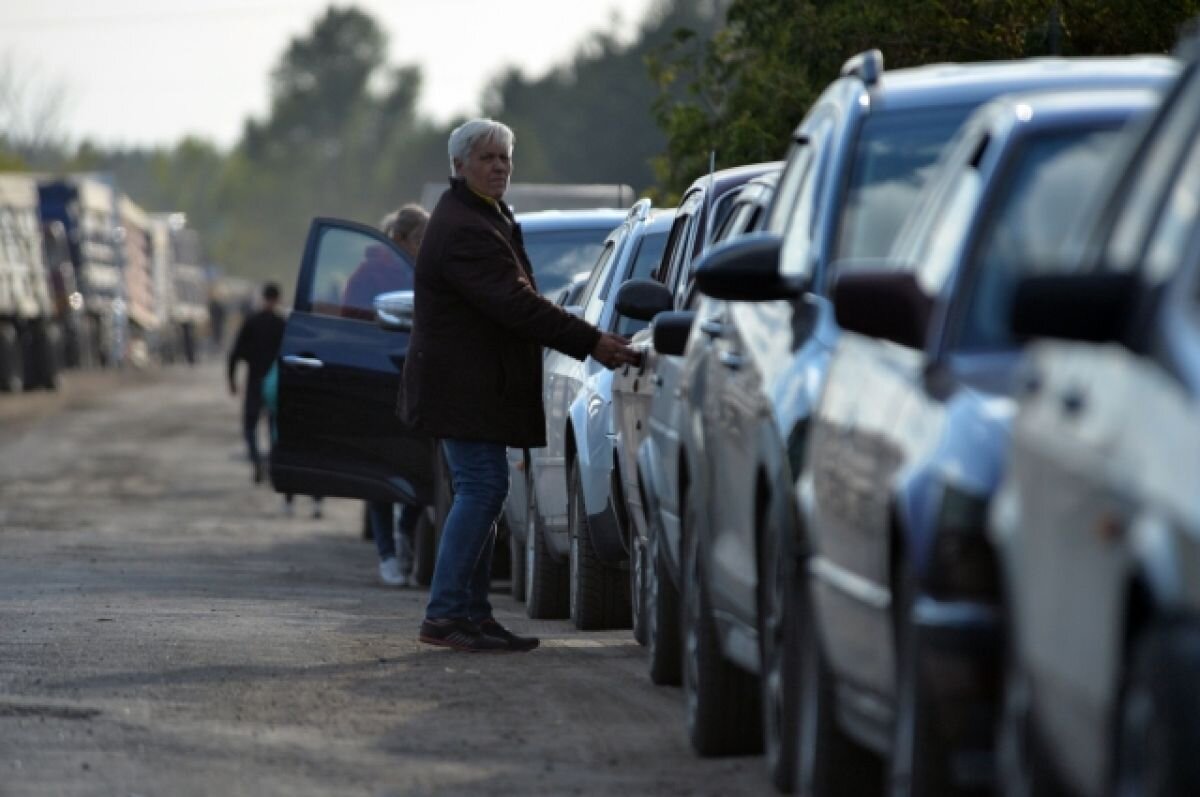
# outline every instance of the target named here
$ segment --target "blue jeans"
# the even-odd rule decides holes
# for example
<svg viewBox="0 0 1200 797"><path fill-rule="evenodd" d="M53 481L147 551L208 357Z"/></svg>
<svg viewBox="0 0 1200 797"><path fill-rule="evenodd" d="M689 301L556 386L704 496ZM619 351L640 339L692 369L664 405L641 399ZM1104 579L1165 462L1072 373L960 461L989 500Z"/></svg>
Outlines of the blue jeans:
<svg viewBox="0 0 1200 797"><path fill-rule="evenodd" d="M488 597L496 532L496 525L508 493L508 465L505 445L496 443L443 439L441 443L451 474L455 495L442 532L426 615L428 619L468 619L477 622L492 616L492 609Z"/></svg>
<svg viewBox="0 0 1200 797"><path fill-rule="evenodd" d="M419 521L422 508L401 503L398 521L394 517L394 505L390 502L372 502L368 504L371 531L378 551L380 562L397 556L396 533L403 535L408 541L408 549L411 553L415 529Z"/></svg>

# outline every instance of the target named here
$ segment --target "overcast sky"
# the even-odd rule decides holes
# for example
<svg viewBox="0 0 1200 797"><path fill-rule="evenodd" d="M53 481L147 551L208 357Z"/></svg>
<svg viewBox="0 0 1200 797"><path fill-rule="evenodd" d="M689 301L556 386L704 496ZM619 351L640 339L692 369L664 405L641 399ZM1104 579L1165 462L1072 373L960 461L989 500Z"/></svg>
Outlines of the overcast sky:
<svg viewBox="0 0 1200 797"><path fill-rule="evenodd" d="M324 0L47 0L0 0L0 57L40 90L60 85L66 92L64 131L74 142L86 138L105 144L172 144L186 134L197 134L226 147L236 141L246 116L263 117L268 105L268 74L292 38L306 34L317 16L330 4ZM420 63L425 79L419 106L439 122L457 113L477 111L481 91L491 76L510 63L536 76L570 56L590 31L610 28L616 18L623 38L629 39L654 0L359 0L355 4L375 17L389 35L390 63Z"/></svg>

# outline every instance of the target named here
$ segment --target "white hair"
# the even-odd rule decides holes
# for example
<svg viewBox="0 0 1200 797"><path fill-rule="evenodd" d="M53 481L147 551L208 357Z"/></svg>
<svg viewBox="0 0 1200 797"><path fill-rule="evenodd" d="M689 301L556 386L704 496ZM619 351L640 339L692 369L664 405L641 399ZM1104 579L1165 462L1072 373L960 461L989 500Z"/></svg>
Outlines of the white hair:
<svg viewBox="0 0 1200 797"><path fill-rule="evenodd" d="M455 175L455 159L464 163L476 144L483 141L496 141L511 152L515 142L514 132L501 122L485 118L478 118L466 122L453 130L450 135L448 145L451 177Z"/></svg>

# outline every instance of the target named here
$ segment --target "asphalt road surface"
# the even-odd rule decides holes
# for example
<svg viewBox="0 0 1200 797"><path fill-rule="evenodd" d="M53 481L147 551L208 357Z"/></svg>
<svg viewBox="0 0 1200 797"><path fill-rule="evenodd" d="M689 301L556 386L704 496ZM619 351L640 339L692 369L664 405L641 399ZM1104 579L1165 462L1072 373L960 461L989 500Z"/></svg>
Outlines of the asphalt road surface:
<svg viewBox="0 0 1200 797"><path fill-rule="evenodd" d="M685 742L681 693L649 684L643 654L628 631L580 634L563 621L529 621L498 583L495 600L500 621L543 638L543 648L528 654L473 656L420 645L414 640L426 593L377 586L374 547L360 539L360 504L328 500L323 520L309 517L310 503L298 498L295 518L284 517L279 496L250 482L237 430L238 402L227 395L217 364L145 375L74 375L57 395L0 396L0 794L8 795L713 794L770 793L759 758L698 760Z"/></svg>

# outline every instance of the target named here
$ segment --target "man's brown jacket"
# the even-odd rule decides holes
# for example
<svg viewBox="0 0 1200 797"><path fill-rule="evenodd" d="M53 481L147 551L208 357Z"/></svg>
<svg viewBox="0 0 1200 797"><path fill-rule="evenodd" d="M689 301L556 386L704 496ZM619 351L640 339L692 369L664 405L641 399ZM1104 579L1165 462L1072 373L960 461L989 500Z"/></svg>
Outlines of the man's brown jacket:
<svg viewBox="0 0 1200 797"><path fill-rule="evenodd" d="M432 213L418 256L415 277L415 316L398 404L401 420L438 438L494 442L513 447L545 446L545 418L542 400L542 346L548 346L581 360L592 352L600 336L598 329L571 315L538 294L519 226L503 202L495 206L470 190L462 179L453 179Z"/></svg>

